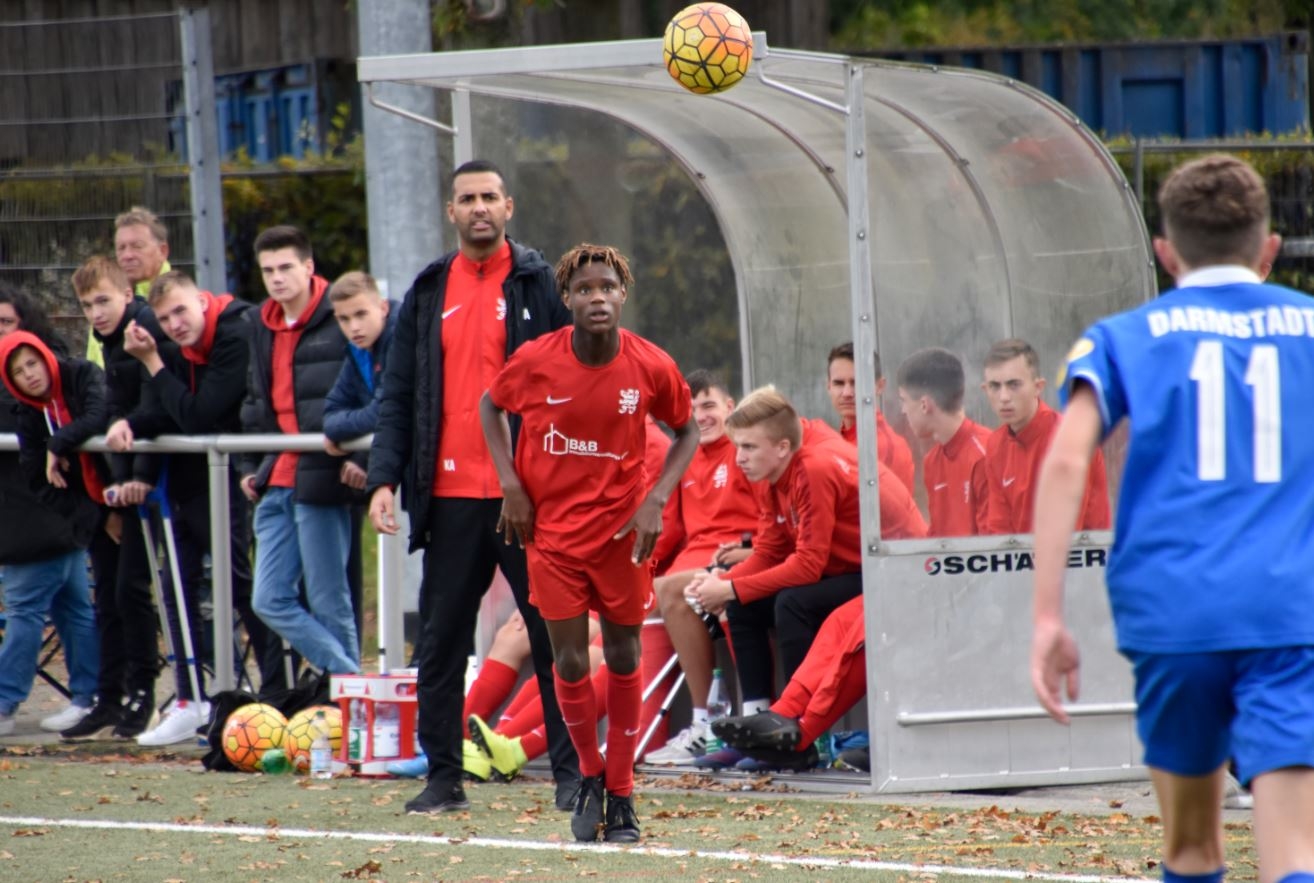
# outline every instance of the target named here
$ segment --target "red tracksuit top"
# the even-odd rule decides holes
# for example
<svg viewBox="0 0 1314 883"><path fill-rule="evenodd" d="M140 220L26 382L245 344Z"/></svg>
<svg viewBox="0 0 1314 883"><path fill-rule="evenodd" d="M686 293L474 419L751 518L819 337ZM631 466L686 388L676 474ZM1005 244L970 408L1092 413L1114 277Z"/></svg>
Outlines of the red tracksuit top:
<svg viewBox="0 0 1314 883"><path fill-rule="evenodd" d="M826 577L861 571L862 556L857 457L853 444L822 435L818 441L806 441L774 484L758 481L753 488L761 512L752 555L728 572L738 599L742 604L760 600L784 588L808 585ZM885 464L878 462L882 534L886 538L895 539L926 536L926 525L910 493Z"/></svg>
<svg viewBox="0 0 1314 883"><path fill-rule="evenodd" d="M735 461L736 448L727 434L712 442L699 445L689 466L663 512L663 528L653 554L653 559L662 563L674 555L681 564L668 568L668 572L708 566L721 543L739 543L744 533L754 533L758 523L758 510L751 484Z"/></svg>
<svg viewBox="0 0 1314 883"><path fill-rule="evenodd" d="M958 537L986 533L988 497L988 482L984 461L991 430L965 418L953 437L946 442L933 446L923 459L923 481L927 494L930 517L929 536Z"/></svg>
<svg viewBox="0 0 1314 883"><path fill-rule="evenodd" d="M1060 414L1041 401L1031 421L1016 435L1006 424L994 430L988 441L985 461L989 495L986 530L987 534L1031 533L1036 481L1042 461L1057 428ZM1096 530L1109 528L1111 521L1104 457L1097 447L1089 473L1077 530Z"/></svg>

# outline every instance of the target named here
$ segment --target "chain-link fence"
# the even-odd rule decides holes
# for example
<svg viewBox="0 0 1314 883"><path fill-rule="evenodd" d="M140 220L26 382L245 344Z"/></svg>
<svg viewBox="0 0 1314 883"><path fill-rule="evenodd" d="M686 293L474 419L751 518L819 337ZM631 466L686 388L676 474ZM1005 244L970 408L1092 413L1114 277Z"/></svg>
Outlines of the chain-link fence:
<svg viewBox="0 0 1314 883"><path fill-rule="evenodd" d="M1266 180L1271 196L1273 229L1284 237L1283 248L1270 277L1273 281L1314 295L1314 143L1275 140L1268 142L1247 140L1188 143L1161 143L1139 142L1126 146L1116 146L1111 149L1140 200L1148 229L1156 235L1161 229L1156 197L1160 185L1174 166L1215 152L1225 152L1240 156L1253 164ZM1160 289L1171 287L1171 280L1160 274Z"/></svg>
<svg viewBox="0 0 1314 883"><path fill-rule="evenodd" d="M184 120L182 49L178 14L161 14L0 23L0 210L0 278L41 298L55 316L76 311L67 277L91 253L112 254L114 216L136 204L154 209L170 230L170 257L175 267L190 268L193 254L188 178L176 155Z"/></svg>

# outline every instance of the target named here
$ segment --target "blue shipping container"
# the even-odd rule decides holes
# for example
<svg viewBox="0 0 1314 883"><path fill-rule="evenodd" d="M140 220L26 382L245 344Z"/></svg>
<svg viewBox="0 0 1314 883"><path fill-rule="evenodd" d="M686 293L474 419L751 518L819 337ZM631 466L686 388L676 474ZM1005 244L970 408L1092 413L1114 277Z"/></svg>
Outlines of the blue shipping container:
<svg viewBox="0 0 1314 883"><path fill-rule="evenodd" d="M986 70L1026 82L1071 108L1089 127L1108 136L1218 138L1261 133L1284 133L1309 129L1309 34L1293 31L1270 36L1219 41L1159 41L1135 43L984 48L934 48L864 52L860 54L903 61Z"/></svg>

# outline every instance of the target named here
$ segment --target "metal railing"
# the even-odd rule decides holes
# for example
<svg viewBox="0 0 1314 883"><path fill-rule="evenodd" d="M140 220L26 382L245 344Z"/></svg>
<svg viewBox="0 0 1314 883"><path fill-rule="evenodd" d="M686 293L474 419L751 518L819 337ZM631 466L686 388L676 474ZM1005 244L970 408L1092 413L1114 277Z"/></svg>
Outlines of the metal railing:
<svg viewBox="0 0 1314 883"><path fill-rule="evenodd" d="M223 434L200 436L165 435L153 440L135 440L132 453L205 454L207 459L211 544L215 686L217 690L232 690L236 685L233 645L232 565L230 545L229 486L230 455L246 453L297 452L323 452L324 435L322 434ZM379 535L378 592L379 672L385 673L405 658L400 591L406 553L406 537L400 531L396 536ZM368 451L373 436L366 436L341 445L347 451ZM92 452L110 452L103 436L97 436L83 445L81 450ZM15 451L19 448L17 435L0 433L0 451Z"/></svg>

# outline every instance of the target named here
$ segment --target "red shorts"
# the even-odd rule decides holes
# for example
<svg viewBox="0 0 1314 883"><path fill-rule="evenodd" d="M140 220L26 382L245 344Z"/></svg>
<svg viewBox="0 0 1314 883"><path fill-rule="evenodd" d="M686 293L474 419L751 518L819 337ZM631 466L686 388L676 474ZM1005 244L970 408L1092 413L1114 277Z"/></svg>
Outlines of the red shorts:
<svg viewBox="0 0 1314 883"><path fill-rule="evenodd" d="M664 575L669 575L692 571L704 571L712 564L717 548L698 547L698 548L682 550L666 569Z"/></svg>
<svg viewBox="0 0 1314 883"><path fill-rule="evenodd" d="M618 625L640 625L655 605L650 561L635 566L631 560L634 540L632 533L617 541L609 541L600 549L584 558L565 555L557 551L543 551L534 543L527 545L526 550L531 599L545 620L563 620L577 617L592 609L609 621Z"/></svg>

